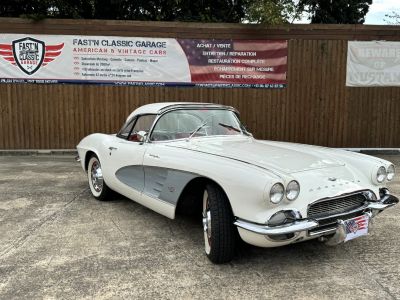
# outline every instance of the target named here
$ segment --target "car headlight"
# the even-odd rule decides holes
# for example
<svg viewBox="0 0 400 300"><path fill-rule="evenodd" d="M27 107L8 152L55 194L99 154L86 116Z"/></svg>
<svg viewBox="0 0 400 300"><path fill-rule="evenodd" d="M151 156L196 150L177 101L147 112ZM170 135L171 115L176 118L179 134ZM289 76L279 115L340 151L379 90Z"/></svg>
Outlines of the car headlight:
<svg viewBox="0 0 400 300"><path fill-rule="evenodd" d="M390 181L394 178L395 172L395 168L393 164L391 164L387 169L387 180Z"/></svg>
<svg viewBox="0 0 400 300"><path fill-rule="evenodd" d="M294 180L293 180L289 182L286 188L286 198L291 201L295 200L298 196L300 192L300 186L298 182Z"/></svg>
<svg viewBox="0 0 400 300"><path fill-rule="evenodd" d="M284 194L284 187L281 183L277 183L273 185L270 191L270 201L275 204L279 203L283 198Z"/></svg>
<svg viewBox="0 0 400 300"><path fill-rule="evenodd" d="M386 170L384 166L380 166L378 170L376 175L376 179L378 183L382 183L386 178L387 174Z"/></svg>

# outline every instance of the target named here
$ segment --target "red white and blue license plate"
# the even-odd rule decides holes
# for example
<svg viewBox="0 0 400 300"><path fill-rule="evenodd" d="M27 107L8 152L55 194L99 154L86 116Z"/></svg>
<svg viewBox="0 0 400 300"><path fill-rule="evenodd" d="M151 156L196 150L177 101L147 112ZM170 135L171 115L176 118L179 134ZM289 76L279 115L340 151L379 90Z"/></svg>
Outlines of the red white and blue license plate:
<svg viewBox="0 0 400 300"><path fill-rule="evenodd" d="M344 221L344 222L346 233L346 235L345 242L354 239L358 237L363 236L368 234L368 230L369 216L367 215L364 215L347 220Z"/></svg>

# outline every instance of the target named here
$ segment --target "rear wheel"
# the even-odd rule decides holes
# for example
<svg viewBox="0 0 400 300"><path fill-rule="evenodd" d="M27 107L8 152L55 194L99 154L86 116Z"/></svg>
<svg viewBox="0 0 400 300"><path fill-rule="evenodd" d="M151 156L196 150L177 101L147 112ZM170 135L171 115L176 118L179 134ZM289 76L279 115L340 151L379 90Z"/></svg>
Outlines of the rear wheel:
<svg viewBox="0 0 400 300"><path fill-rule="evenodd" d="M90 159L88 165L88 171L87 171L89 187L94 198L103 201L108 200L111 192L110 188L107 185L104 180L101 165L99 160L97 156L93 155Z"/></svg>
<svg viewBox="0 0 400 300"><path fill-rule="evenodd" d="M203 196L203 225L205 250L207 257L214 263L225 263L231 261L234 255L236 240L235 228L233 224L233 217L228 199L220 188L211 184L206 186Z"/></svg>

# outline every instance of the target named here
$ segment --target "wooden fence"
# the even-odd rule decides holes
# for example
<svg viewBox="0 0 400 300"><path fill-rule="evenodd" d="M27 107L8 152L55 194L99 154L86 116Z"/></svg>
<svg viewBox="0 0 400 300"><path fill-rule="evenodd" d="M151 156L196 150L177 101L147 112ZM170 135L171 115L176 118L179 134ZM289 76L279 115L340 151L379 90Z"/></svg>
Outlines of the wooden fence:
<svg viewBox="0 0 400 300"><path fill-rule="evenodd" d="M304 25L272 26L228 24L208 24L164 22L141 22L86 20L48 20L37 22L20 19L0 19L0 33L55 34L189 38L252 39L288 39L288 86L284 89L221 89L162 87L131 87L88 85L56 85L0 84L0 149L73 149L84 135L95 132L113 133L117 131L128 114L137 107L147 103L165 101L180 101L213 102L231 105L239 109L242 120L259 139L279 140L336 147L400 147L400 88L389 87L353 88L345 87L347 40L400 40L400 30L395 26L329 25Z"/></svg>

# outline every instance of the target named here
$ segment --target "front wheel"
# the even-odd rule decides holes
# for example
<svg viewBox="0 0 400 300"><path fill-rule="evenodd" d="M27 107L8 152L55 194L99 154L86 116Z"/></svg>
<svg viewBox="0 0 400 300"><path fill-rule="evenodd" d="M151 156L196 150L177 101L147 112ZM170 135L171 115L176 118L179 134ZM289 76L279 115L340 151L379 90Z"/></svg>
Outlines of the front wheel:
<svg viewBox="0 0 400 300"><path fill-rule="evenodd" d="M88 165L88 170L87 172L89 185L92 195L98 200L104 201L109 199L109 198L111 191L109 187L106 184L104 180L101 165L99 160L97 156L93 155L90 159Z"/></svg>
<svg viewBox="0 0 400 300"><path fill-rule="evenodd" d="M203 210L202 214L203 218L203 225L204 235L205 251L207 256L212 262L217 264L224 263L231 261L234 255L236 240L235 228L233 224L233 217L228 199L220 188L211 184L206 186L203 196Z"/></svg>

